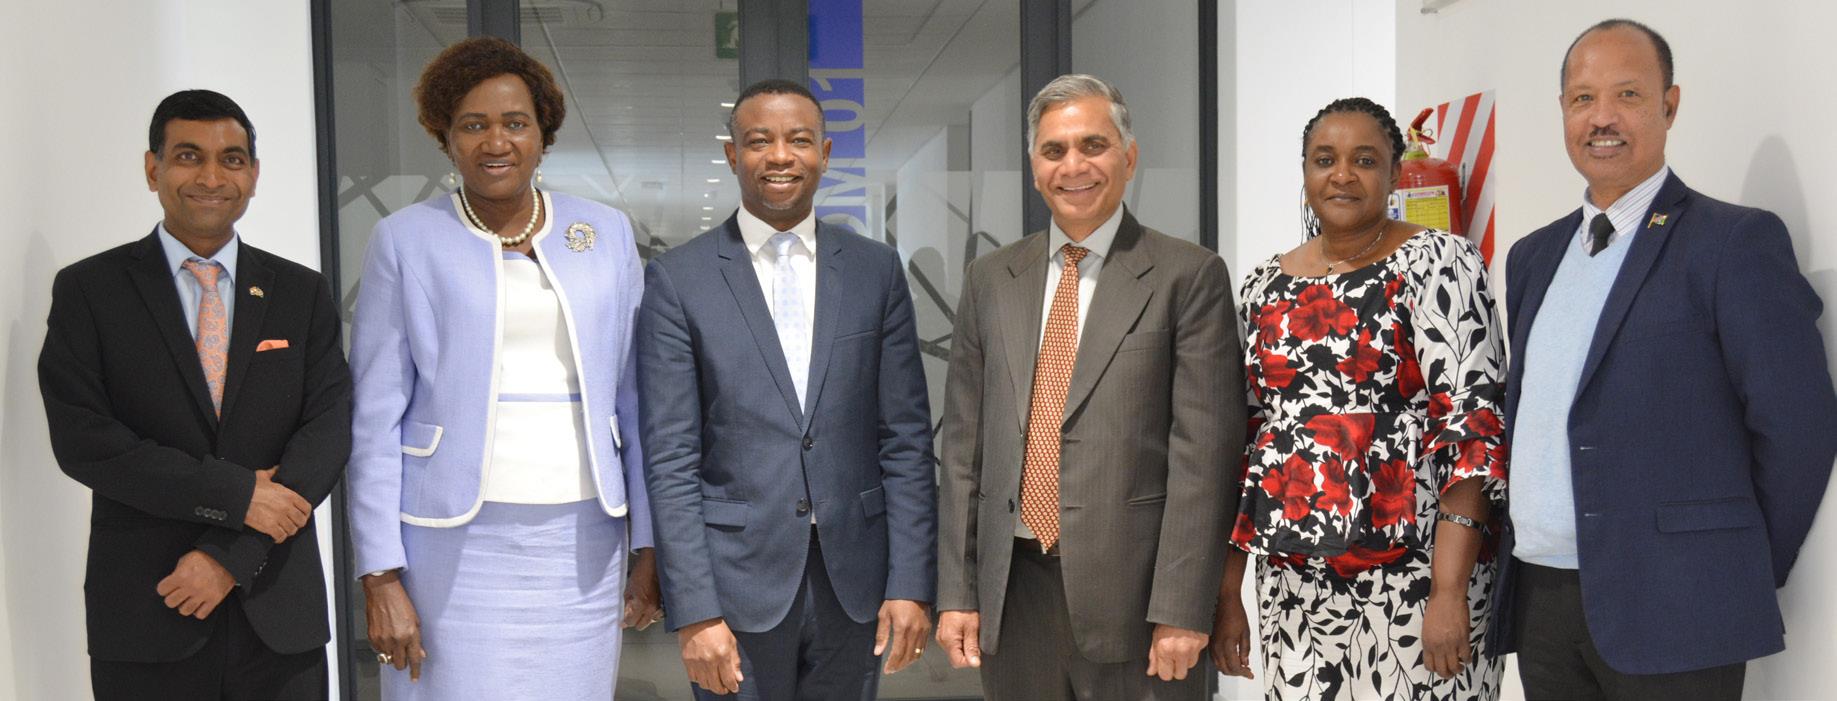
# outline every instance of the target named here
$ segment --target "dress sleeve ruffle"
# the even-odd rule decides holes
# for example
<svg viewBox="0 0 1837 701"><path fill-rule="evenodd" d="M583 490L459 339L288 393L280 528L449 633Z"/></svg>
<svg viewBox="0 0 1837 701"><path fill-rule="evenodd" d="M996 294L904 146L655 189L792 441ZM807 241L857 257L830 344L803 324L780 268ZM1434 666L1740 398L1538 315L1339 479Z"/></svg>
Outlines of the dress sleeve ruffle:
<svg viewBox="0 0 1837 701"><path fill-rule="evenodd" d="M1503 345L1492 294L1488 288L1486 266L1480 254L1467 240L1444 234L1436 237L1423 255L1413 262L1411 277L1416 284L1411 301L1412 341L1429 399L1423 442L1424 457L1432 464L1438 494L1464 479L1483 478L1489 500L1503 504L1506 492L1506 455L1501 407L1505 381Z"/></svg>

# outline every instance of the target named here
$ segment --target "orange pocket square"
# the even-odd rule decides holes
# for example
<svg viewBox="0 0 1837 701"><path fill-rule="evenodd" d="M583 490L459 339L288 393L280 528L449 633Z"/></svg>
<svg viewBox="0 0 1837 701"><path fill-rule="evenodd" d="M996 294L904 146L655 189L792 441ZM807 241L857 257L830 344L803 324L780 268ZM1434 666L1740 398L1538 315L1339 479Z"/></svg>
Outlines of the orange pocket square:
<svg viewBox="0 0 1837 701"><path fill-rule="evenodd" d="M260 342L256 348L256 352L260 352L288 348L290 343L285 339L268 339Z"/></svg>

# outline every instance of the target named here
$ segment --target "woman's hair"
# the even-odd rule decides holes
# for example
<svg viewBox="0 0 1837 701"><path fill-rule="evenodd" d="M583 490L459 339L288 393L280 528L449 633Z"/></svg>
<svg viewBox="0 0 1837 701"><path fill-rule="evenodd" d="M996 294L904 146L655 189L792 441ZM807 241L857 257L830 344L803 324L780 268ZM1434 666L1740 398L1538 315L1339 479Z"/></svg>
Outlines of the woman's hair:
<svg viewBox="0 0 1837 701"><path fill-rule="evenodd" d="M552 145L565 116L564 98L550 71L516 45L498 37L473 37L458 42L445 49L428 64L414 90L420 124L435 138L443 152L447 149L447 133L452 124L454 111L465 95L482 82L503 75L513 75L521 78L530 91L545 148Z"/></svg>
<svg viewBox="0 0 1837 701"><path fill-rule="evenodd" d="M1381 130L1388 133L1391 149L1391 159L1393 166L1400 163L1404 148L1403 138L1397 123L1385 108L1366 98L1360 97L1352 97L1335 100L1319 111L1306 125L1303 132L1303 158L1306 159L1307 144L1313 130L1319 121L1330 114L1343 113L1355 113L1366 114L1376 120Z"/></svg>

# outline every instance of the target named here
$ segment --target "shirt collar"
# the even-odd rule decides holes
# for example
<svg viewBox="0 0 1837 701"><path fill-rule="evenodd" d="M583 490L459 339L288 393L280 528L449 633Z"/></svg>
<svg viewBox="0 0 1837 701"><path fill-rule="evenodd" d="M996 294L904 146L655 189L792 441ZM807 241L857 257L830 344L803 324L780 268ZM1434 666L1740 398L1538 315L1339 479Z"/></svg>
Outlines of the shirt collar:
<svg viewBox="0 0 1837 701"><path fill-rule="evenodd" d="M182 262L199 256L165 229L162 222L156 228L159 240L170 270L175 276L181 272ZM205 260L216 262L221 266L229 281L233 284L236 276L239 253L239 234L233 234L230 240L213 256Z"/></svg>
<svg viewBox="0 0 1837 701"><path fill-rule="evenodd" d="M1106 258L1118 232L1125 207L1119 205L1115 212L1082 241L1073 244L1088 249L1087 257L1094 256L1100 259ZM1048 259L1057 256L1065 244L1074 243L1055 221L1049 224L1048 241Z"/></svg>
<svg viewBox="0 0 1837 701"><path fill-rule="evenodd" d="M779 231L741 206L737 211L737 219L743 241L748 251L758 257L767 246L771 238ZM816 248L816 218L813 209L805 218L791 228L790 233L796 234L806 249L814 255Z"/></svg>
<svg viewBox="0 0 1837 701"><path fill-rule="evenodd" d="M1624 235L1630 234L1638 228L1638 219L1648 211L1671 171L1666 165L1630 190L1604 210L1595 206L1589 197L1586 187L1583 194L1581 237L1585 240L1589 224L1597 214L1605 212L1614 226L1614 232L1609 241L1617 240Z"/></svg>

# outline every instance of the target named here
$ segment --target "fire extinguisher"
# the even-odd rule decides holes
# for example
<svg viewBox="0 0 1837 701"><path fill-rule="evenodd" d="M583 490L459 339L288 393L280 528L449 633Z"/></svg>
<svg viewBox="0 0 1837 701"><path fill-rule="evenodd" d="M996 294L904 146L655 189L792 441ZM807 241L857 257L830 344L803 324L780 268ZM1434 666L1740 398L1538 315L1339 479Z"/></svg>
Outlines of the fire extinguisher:
<svg viewBox="0 0 1837 701"><path fill-rule="evenodd" d="M1401 165L1402 174L1391 199L1391 213L1393 217L1460 236L1464 235L1461 178L1456 165L1443 159L1431 157L1426 145L1435 143L1432 131L1424 127L1425 120L1433 113L1433 108L1424 108L1411 123Z"/></svg>

